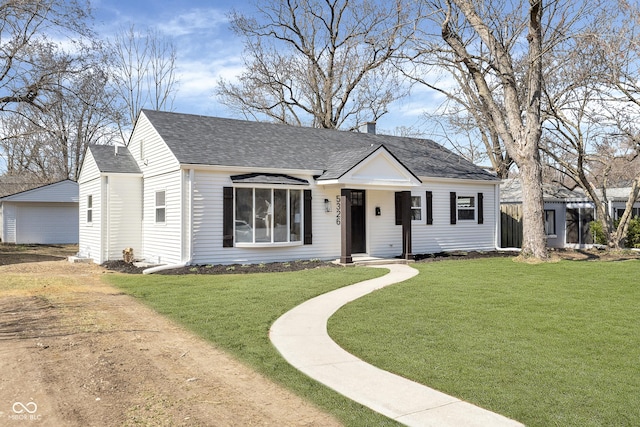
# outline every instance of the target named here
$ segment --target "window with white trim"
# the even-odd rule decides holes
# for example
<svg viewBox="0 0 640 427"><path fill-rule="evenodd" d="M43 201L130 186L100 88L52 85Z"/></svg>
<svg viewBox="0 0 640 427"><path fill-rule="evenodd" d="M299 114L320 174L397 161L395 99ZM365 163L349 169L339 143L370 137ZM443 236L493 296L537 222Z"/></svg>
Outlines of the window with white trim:
<svg viewBox="0 0 640 427"><path fill-rule="evenodd" d="M234 196L235 204L234 234L236 243L281 243L302 242L302 208L303 194L302 190L279 188L252 188L236 187Z"/></svg>
<svg viewBox="0 0 640 427"><path fill-rule="evenodd" d="M548 236L555 236L556 234L556 225L555 210L546 210L545 209L544 214L545 234Z"/></svg>
<svg viewBox="0 0 640 427"><path fill-rule="evenodd" d="M87 198L86 220L87 223L92 223L93 204L92 201L92 195L88 195Z"/></svg>
<svg viewBox="0 0 640 427"><path fill-rule="evenodd" d="M422 197L420 196L413 196L412 194L411 199L411 217L412 221L421 221L422 219Z"/></svg>
<svg viewBox="0 0 640 427"><path fill-rule="evenodd" d="M457 196L457 220L475 220L475 196Z"/></svg>
<svg viewBox="0 0 640 427"><path fill-rule="evenodd" d="M155 223L165 223L166 219L166 193L163 189L162 191L155 191Z"/></svg>

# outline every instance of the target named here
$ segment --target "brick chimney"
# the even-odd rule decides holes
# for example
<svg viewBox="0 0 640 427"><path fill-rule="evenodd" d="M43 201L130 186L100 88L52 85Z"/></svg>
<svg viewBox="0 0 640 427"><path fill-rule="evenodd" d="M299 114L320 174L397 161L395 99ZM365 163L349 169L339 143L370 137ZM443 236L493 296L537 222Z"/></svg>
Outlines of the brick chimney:
<svg viewBox="0 0 640 427"><path fill-rule="evenodd" d="M367 133L370 134L376 134L376 121L366 122L367 129Z"/></svg>

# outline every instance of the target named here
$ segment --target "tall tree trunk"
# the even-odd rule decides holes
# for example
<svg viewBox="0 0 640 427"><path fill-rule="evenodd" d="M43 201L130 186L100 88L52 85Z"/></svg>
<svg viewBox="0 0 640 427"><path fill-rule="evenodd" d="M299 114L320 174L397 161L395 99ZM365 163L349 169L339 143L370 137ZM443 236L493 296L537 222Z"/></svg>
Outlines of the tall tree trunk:
<svg viewBox="0 0 640 427"><path fill-rule="evenodd" d="M544 226L544 206L543 195L540 184L542 177L542 169L539 159L532 159L519 165L521 177L521 182L523 205L523 231L522 256L530 258L546 259L548 256L546 246L546 236ZM534 156L539 157L537 147Z"/></svg>
<svg viewBox="0 0 640 427"><path fill-rule="evenodd" d="M522 183L523 225L523 235L522 256L546 260L548 257L544 227L544 209L542 185L542 170L539 146L542 130L541 108L543 43L542 26L542 2L538 0L529 0L528 18L528 34L527 73L524 81L526 85L523 92L519 90L519 75L513 67L514 59L510 46L504 45L490 25L491 21L480 15L478 3L472 0L448 0L448 10L442 25L442 36L465 66L477 90L482 105L503 141L508 154L518 166ZM489 57L481 58L471 53L466 49L473 43L465 44L460 34L454 31L451 25L455 22L451 7L454 2L476 33L488 47L491 53ZM497 71L504 99L497 99L484 71L487 65Z"/></svg>

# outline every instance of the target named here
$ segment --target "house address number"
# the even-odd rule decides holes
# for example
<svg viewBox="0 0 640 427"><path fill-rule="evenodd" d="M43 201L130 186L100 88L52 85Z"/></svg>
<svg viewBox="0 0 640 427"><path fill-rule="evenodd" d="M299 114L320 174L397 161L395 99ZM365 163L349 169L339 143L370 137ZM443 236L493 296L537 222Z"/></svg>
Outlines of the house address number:
<svg viewBox="0 0 640 427"><path fill-rule="evenodd" d="M336 195L336 224L339 225L341 224L341 199L340 195Z"/></svg>

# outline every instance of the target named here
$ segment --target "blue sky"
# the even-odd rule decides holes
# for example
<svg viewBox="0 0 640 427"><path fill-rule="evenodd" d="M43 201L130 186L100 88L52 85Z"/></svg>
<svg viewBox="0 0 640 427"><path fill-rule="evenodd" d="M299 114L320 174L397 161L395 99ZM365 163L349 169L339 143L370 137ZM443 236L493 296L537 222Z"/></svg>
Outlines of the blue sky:
<svg viewBox="0 0 640 427"><path fill-rule="evenodd" d="M121 27L129 27L132 22L140 30L149 27L154 27L162 33L172 37L176 45L178 57L177 63L179 83L179 90L174 105L174 110L179 112L228 117L232 117L232 113L218 103L214 93L216 84L220 78L231 79L242 72L242 42L229 29L227 15L232 9L252 13L252 3L244 1L227 1L185 0L181 1L137 0L93 0L92 4L95 20L95 30L103 37L112 37ZM378 121L378 128L392 132L397 126L416 127L422 122L421 112L429 98L436 95L418 88L413 97L393 103L390 112Z"/></svg>

